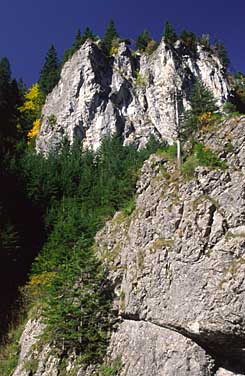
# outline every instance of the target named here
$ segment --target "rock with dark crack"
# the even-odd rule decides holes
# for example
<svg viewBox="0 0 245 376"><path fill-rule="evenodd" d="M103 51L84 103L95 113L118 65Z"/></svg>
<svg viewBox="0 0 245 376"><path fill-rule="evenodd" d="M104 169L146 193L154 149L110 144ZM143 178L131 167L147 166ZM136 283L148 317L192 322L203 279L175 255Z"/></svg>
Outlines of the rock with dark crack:
<svg viewBox="0 0 245 376"><path fill-rule="evenodd" d="M36 150L45 154L59 146L64 138L72 142L76 136L82 140L85 147L98 148L102 139L105 135L117 133L123 138L125 144L133 142L140 147L146 144L151 134L165 139L170 142L176 138L180 114L188 105L192 88L196 79L201 79L213 93L219 104L223 103L228 97L229 88L224 69L218 58L199 45L196 53L185 51L180 42L176 42L174 48L170 48L162 41L156 51L151 55L137 53L135 57L125 43L121 43L117 54L109 58L95 42L87 41L63 67L59 83L48 96L42 113L41 128L36 143Z"/></svg>
<svg viewBox="0 0 245 376"><path fill-rule="evenodd" d="M203 167L196 168L194 179L186 181L174 171L168 170L167 164L162 156L152 156L144 165L141 178L138 184L138 194L135 211L130 218L124 219L118 213L97 236L98 253L108 264L118 297L117 303L123 322L113 337L113 353L121 350L125 365L124 375L130 376L135 374L132 370L139 359L152 358L154 349L141 353L139 349L143 346L141 336L144 330L137 332L135 328L136 322L154 325L159 328L159 336L165 336L166 328L175 331L199 345L215 360L216 365L232 371L245 373L245 190L245 151L245 117L237 120L229 120L211 135L202 137L206 145L216 151L219 156L226 159L227 170L213 170ZM153 375L198 375L215 374L202 371L166 371L163 366L155 363ZM159 341L158 335L147 336L146 341ZM146 375L150 373L141 369L137 375ZM179 340L173 345L178 353ZM132 355L133 342L135 345L135 355ZM151 360L146 368L149 370ZM218 375L225 374L219 371Z"/></svg>

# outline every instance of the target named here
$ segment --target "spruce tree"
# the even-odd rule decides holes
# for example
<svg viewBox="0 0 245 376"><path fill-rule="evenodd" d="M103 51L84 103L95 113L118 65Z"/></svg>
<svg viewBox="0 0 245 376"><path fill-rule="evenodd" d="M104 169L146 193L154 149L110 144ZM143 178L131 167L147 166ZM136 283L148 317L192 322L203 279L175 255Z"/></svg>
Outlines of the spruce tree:
<svg viewBox="0 0 245 376"><path fill-rule="evenodd" d="M166 22L164 28L164 34L163 32L164 42L168 44L173 44L175 43L177 39L177 35L172 25L167 21Z"/></svg>
<svg viewBox="0 0 245 376"><path fill-rule="evenodd" d="M198 116L205 112L214 112L218 110L215 99L212 92L209 90L201 80L197 80L193 88L193 89L190 101L191 105L191 110L194 115Z"/></svg>
<svg viewBox="0 0 245 376"><path fill-rule="evenodd" d="M81 33L79 28L75 37L75 39L73 43L72 49L74 52L78 50L81 47L82 43L82 38Z"/></svg>
<svg viewBox="0 0 245 376"><path fill-rule="evenodd" d="M145 51L145 48L146 50L148 44L152 39L149 32L145 29L137 38L136 42L136 46L137 50L141 51Z"/></svg>
<svg viewBox="0 0 245 376"><path fill-rule="evenodd" d="M95 36L90 28L91 27L86 27L86 28L81 38L82 42L82 44L86 42L86 40L90 39L90 40L94 41L96 40L96 36Z"/></svg>
<svg viewBox="0 0 245 376"><path fill-rule="evenodd" d="M217 54L219 58L222 65L226 68L229 66L230 60L228 56L227 50L226 50L224 45L223 42L219 41L215 41L214 48L214 50Z"/></svg>
<svg viewBox="0 0 245 376"><path fill-rule="evenodd" d="M11 75L11 71L10 64L7 58L0 59L0 156L8 151L12 150L14 148L17 141L17 121L19 112L17 107L21 105L21 94L17 84L16 80L12 80Z"/></svg>
<svg viewBox="0 0 245 376"><path fill-rule="evenodd" d="M201 127L200 116L203 114L212 114L218 111L218 107L215 99L212 92L209 90L201 80L197 80L193 88L190 100L191 108L190 110L185 112L184 117L184 122L182 132L183 139L193 137L194 133Z"/></svg>
<svg viewBox="0 0 245 376"><path fill-rule="evenodd" d="M112 46L113 39L115 39L119 37L119 35L117 31L116 30L115 25L113 20L111 19L109 22L109 23L104 36L104 42L107 53L109 54Z"/></svg>
<svg viewBox="0 0 245 376"><path fill-rule="evenodd" d="M180 35L180 38L179 38L184 46L189 49L194 50L196 49L197 43L197 39L196 35L192 32L191 31L183 30Z"/></svg>
<svg viewBox="0 0 245 376"><path fill-rule="evenodd" d="M49 94L58 82L59 80L60 75L60 71L58 59L56 50L54 46L55 45L51 45L50 49L49 49L45 59L45 62L42 68L40 73L39 84L42 91L45 95Z"/></svg>

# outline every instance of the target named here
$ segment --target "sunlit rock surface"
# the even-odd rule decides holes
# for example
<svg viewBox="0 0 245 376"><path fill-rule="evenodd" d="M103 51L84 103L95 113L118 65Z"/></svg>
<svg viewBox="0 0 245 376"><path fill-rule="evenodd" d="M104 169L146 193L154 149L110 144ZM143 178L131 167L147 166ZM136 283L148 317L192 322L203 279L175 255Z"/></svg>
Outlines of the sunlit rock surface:
<svg viewBox="0 0 245 376"><path fill-rule="evenodd" d="M223 68L217 57L199 46L196 52L186 53L180 43L176 41L175 48L171 49L162 41L156 51L150 55L142 54L133 54L125 43L121 43L117 54L109 58L104 53L94 42L87 41L64 66L61 73L61 78L58 84L47 98L42 114L41 130L37 138L36 147L39 152L46 153L50 150L58 147L64 138L72 142L77 135L82 140L85 147L98 148L103 136L117 132L122 136L125 144L133 142L138 146L145 145L151 134L165 139L170 142L176 138L178 126L183 108L188 108L191 90L196 79L201 79L213 93L220 105L228 96L229 88Z"/></svg>

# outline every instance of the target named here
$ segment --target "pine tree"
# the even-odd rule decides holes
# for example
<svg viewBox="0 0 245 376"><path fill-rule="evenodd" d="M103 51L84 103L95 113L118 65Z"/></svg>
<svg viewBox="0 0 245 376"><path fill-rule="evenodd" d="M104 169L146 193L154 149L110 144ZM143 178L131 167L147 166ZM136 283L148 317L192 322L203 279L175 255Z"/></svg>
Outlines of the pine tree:
<svg viewBox="0 0 245 376"><path fill-rule="evenodd" d="M82 42L82 44L86 42L85 41L89 39L93 41L97 40L96 39L96 36L95 36L90 28L91 27L86 27L86 28L81 38Z"/></svg>
<svg viewBox="0 0 245 376"><path fill-rule="evenodd" d="M106 50L109 55L112 45L113 39L115 39L119 37L119 35L117 31L116 30L115 25L113 20L111 19L109 22L109 23L104 36L104 42L106 49Z"/></svg>
<svg viewBox="0 0 245 376"><path fill-rule="evenodd" d="M223 42L219 41L215 41L214 48L214 50L217 54L219 58L222 65L226 68L229 66L230 60L228 56L227 50L226 50L224 45Z"/></svg>
<svg viewBox="0 0 245 376"><path fill-rule="evenodd" d="M180 35L180 38L179 38L184 46L189 49L193 49L192 50L196 49L197 41L196 35L192 32L191 31L183 30Z"/></svg>
<svg viewBox="0 0 245 376"><path fill-rule="evenodd" d="M202 81L198 80L197 80L193 88L193 89L190 101L191 105L191 110L193 114L197 116L200 115L205 112L214 112L218 110L215 99L212 92L208 89Z"/></svg>
<svg viewBox="0 0 245 376"><path fill-rule="evenodd" d="M208 89L202 81L197 80L193 88L190 100L191 109L184 114L184 122L183 126L182 133L183 138L191 138L200 127L202 123L201 118L204 113L210 118L213 113L218 111L218 107L215 99L212 92Z"/></svg>
<svg viewBox="0 0 245 376"><path fill-rule="evenodd" d="M136 42L136 46L137 50L141 51L145 51L145 48L146 50L148 44L152 39L149 32L145 29L137 38Z"/></svg>
<svg viewBox="0 0 245 376"><path fill-rule="evenodd" d="M54 46L55 45L51 45L50 49L49 49L45 59L45 62L42 68L40 73L39 84L42 91L45 95L49 94L58 82L59 80L60 72L58 59L56 50Z"/></svg>
<svg viewBox="0 0 245 376"><path fill-rule="evenodd" d="M177 39L177 35L172 25L167 21L166 22L164 28L163 36L164 38L164 42L168 44L173 44L175 43Z"/></svg>
<svg viewBox="0 0 245 376"><path fill-rule="evenodd" d="M73 43L72 48L74 52L78 50L81 47L82 43L82 38L81 33L79 28L75 37L75 39Z"/></svg>
<svg viewBox="0 0 245 376"><path fill-rule="evenodd" d="M0 59L0 154L3 154L10 150L14 148L17 141L17 130L18 106L21 105L21 94L18 87L16 80L12 80L11 75L11 71L10 64L7 58Z"/></svg>

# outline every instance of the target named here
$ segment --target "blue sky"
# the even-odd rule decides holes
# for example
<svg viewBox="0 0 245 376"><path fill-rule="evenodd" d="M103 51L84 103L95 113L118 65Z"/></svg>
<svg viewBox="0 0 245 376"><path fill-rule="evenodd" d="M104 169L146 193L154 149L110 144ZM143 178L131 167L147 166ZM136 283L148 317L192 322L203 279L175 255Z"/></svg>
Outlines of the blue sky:
<svg viewBox="0 0 245 376"><path fill-rule="evenodd" d="M48 49L53 42L60 56L61 56L66 48L70 48L78 27L83 31L88 24L97 35L103 36L108 20L113 17L120 36L135 39L138 34L146 28L150 31L154 39L159 39L162 33L164 23L167 19L173 24L178 32L184 29L190 30L199 35L206 33L223 41L229 53L232 64L232 68L236 70L245 71L245 0L235 0L231 1L223 0L144 0L46 0L39 1L35 0L1 0L0 29L0 57L7 56L11 63L13 74L16 78L22 78L29 85L37 80L42 65Z"/></svg>

